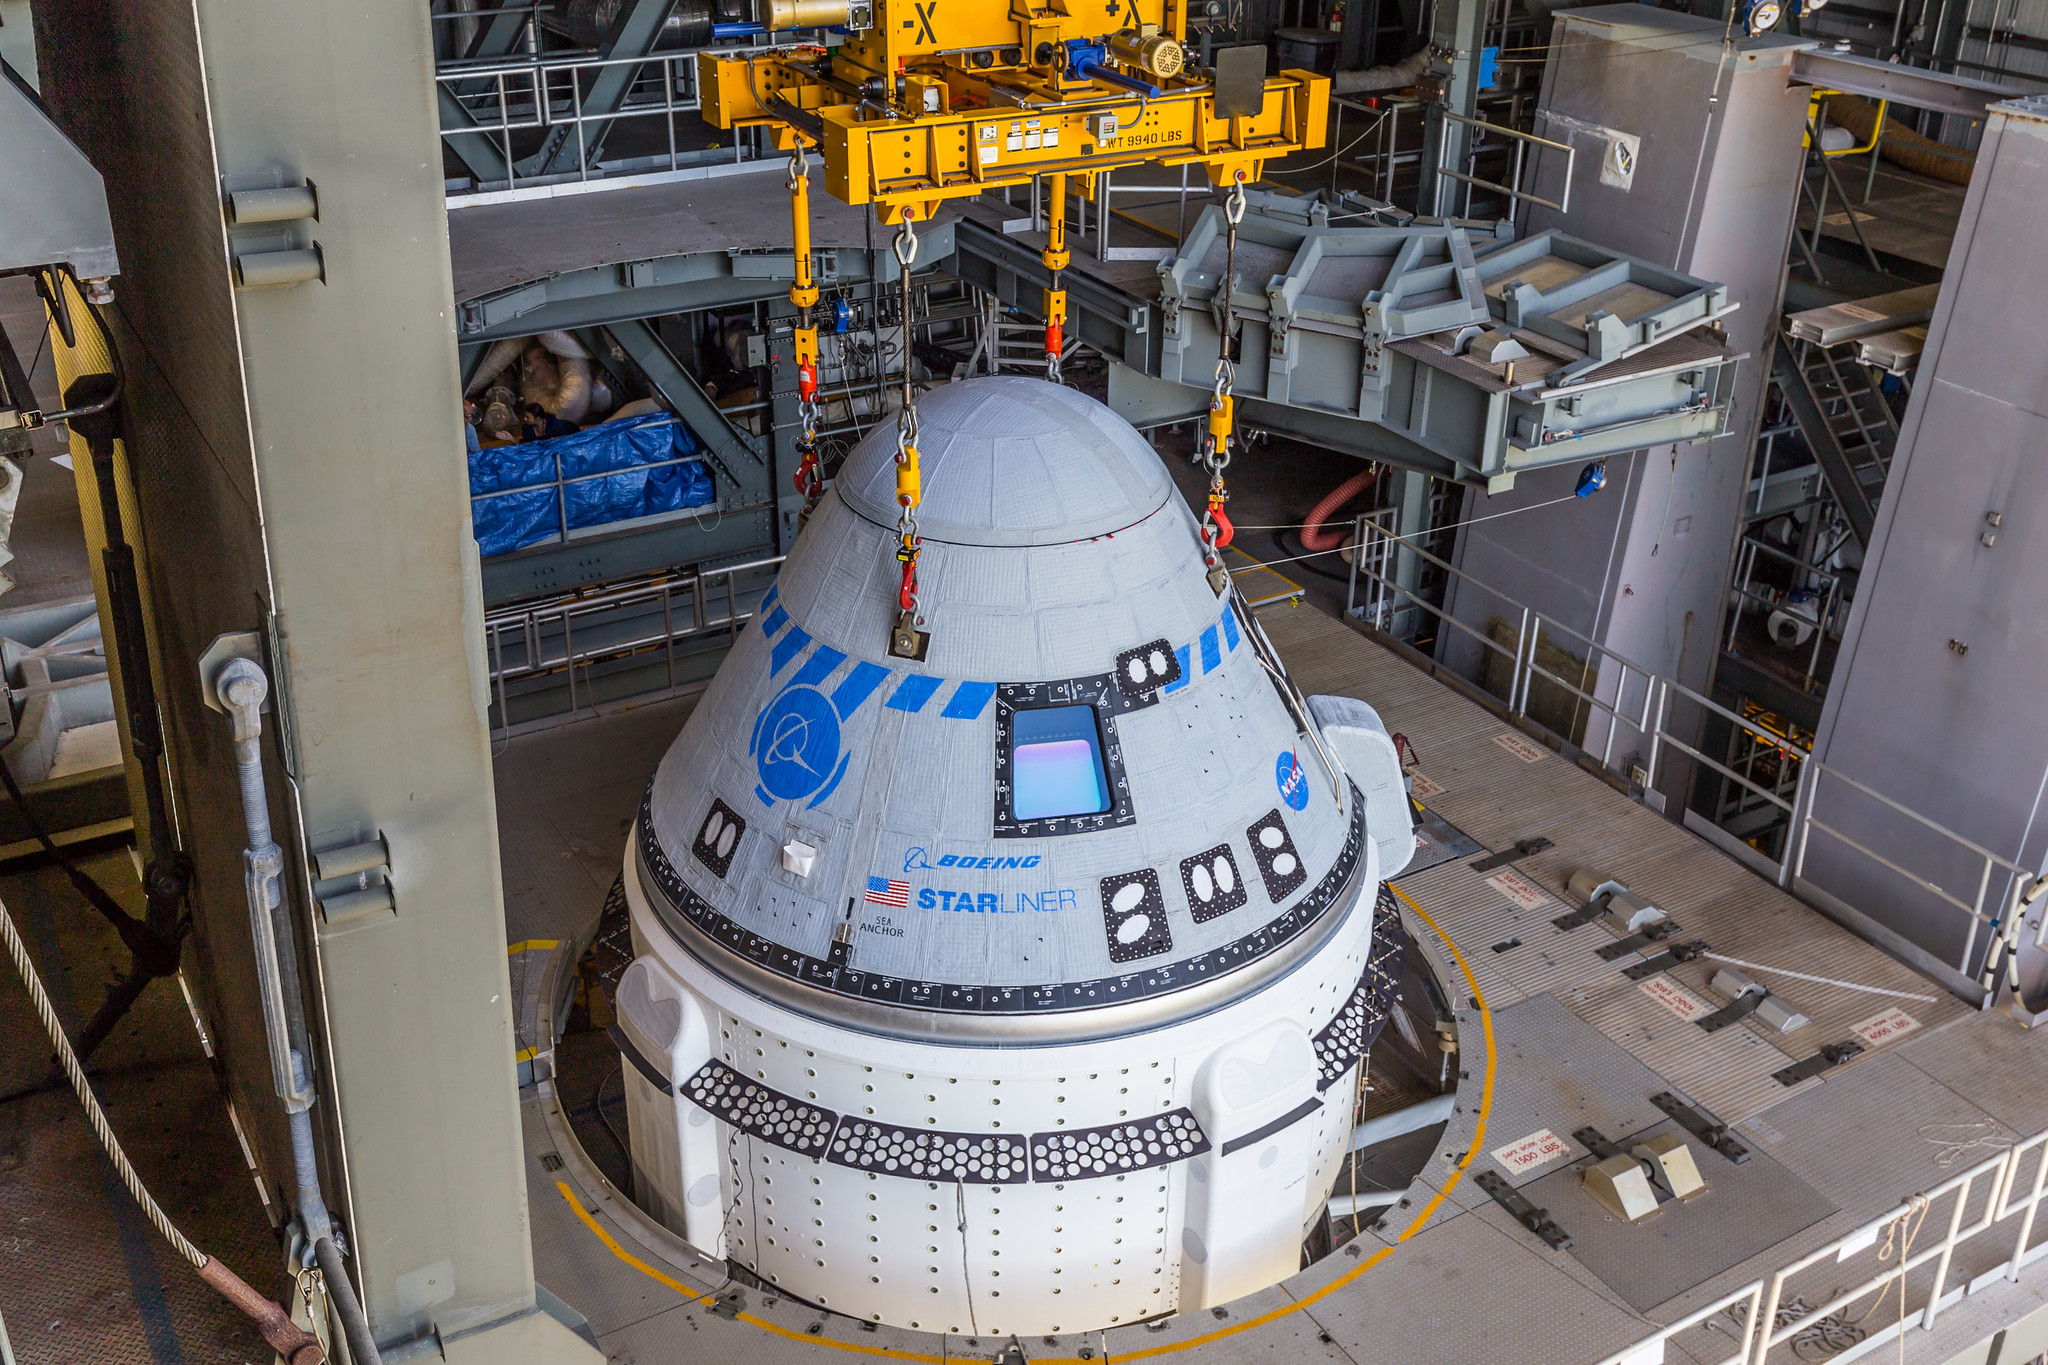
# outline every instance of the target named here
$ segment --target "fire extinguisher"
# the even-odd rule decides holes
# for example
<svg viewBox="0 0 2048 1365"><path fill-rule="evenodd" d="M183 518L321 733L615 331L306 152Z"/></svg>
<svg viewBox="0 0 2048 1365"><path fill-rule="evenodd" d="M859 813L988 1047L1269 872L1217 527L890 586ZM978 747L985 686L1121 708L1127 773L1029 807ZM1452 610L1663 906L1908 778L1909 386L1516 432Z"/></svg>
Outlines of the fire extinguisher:
<svg viewBox="0 0 2048 1365"><path fill-rule="evenodd" d="M1332 8L1328 22L1328 30L1334 33L1341 33L1343 28L1344 12L1344 3L1340 0Z"/></svg>

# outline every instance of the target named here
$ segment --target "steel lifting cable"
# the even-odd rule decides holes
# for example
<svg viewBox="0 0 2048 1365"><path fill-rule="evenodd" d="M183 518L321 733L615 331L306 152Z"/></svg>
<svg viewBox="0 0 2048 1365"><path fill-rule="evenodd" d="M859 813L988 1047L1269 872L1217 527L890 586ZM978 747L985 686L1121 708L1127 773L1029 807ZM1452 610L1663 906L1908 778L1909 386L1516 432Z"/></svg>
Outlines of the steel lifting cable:
<svg viewBox="0 0 2048 1365"><path fill-rule="evenodd" d="M1233 300L1235 284L1235 254L1239 227L1246 210L1245 171L1233 171L1233 184L1225 206L1226 234L1225 268L1220 286L1219 351L1203 458L1211 476L1207 502L1199 533L1210 587L1221 596L1229 578L1222 561L1222 551L1229 546L1235 534L1224 507L1227 497L1223 472L1230 460L1234 426L1234 349L1236 326Z"/></svg>
<svg viewBox="0 0 2048 1365"><path fill-rule="evenodd" d="M319 1365L327 1358L318 1340L295 1324L281 1307L259 1293L223 1264L197 1247L180 1231L150 1193L131 1164L91 1088L8 908L0 901L0 931L15 966L27 988L36 1011L96 1135L124 1184L152 1225L210 1286L256 1322L267 1343L290 1365Z"/></svg>
<svg viewBox="0 0 2048 1365"><path fill-rule="evenodd" d="M920 653L917 625L919 602L918 563L921 547L916 510L921 500L917 412L910 368L911 346L912 266L916 258L918 245L914 230L915 210L907 208L894 247L901 282L902 390L897 425L896 490L899 509L897 557L901 565L898 621L891 640L892 655L916 658Z"/></svg>

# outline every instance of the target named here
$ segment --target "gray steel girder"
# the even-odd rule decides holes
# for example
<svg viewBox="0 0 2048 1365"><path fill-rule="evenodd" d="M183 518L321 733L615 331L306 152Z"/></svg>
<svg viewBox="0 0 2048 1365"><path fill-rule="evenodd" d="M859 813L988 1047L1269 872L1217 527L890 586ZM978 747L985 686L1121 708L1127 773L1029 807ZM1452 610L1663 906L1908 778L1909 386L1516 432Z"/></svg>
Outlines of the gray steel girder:
<svg viewBox="0 0 2048 1365"><path fill-rule="evenodd" d="M790 252L706 252L596 266L546 277L459 303L456 329L464 345L555 330L567 330L785 297L794 272L794 257ZM899 268L891 249L882 245L871 254L863 248L826 248L814 253L816 276L822 286L863 283L875 278L884 286L896 280ZM954 223L938 223L921 234L921 249L937 259L953 252Z"/></svg>
<svg viewBox="0 0 2048 1365"><path fill-rule="evenodd" d="M585 165L597 162L611 122L569 122L551 126L538 152L518 163L522 176L542 176L580 169L578 154ZM645 57L653 50L675 0L629 0L607 34L603 56L608 60ZM577 115L582 119L614 113L622 106L641 68L630 61L599 68L587 91L578 89Z"/></svg>
<svg viewBox="0 0 2048 1365"><path fill-rule="evenodd" d="M1887 62L1846 53L1814 49L1797 52L1791 57L1791 77L1793 81L1977 120L1984 118L1989 104L2025 96L2025 91L1928 69Z"/></svg>

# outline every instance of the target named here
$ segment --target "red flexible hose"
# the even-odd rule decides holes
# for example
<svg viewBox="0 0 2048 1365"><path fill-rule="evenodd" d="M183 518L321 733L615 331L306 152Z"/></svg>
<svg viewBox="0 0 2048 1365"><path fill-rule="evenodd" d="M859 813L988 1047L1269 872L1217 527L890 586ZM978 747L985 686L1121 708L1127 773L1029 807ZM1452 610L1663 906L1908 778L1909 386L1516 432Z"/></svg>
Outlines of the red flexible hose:
<svg viewBox="0 0 2048 1365"><path fill-rule="evenodd" d="M1323 532L1324 521L1372 484L1378 475L1376 470L1369 469L1346 480L1319 502L1309 514L1301 534L1302 544L1307 551L1320 552L1335 549L1342 543L1343 532Z"/></svg>

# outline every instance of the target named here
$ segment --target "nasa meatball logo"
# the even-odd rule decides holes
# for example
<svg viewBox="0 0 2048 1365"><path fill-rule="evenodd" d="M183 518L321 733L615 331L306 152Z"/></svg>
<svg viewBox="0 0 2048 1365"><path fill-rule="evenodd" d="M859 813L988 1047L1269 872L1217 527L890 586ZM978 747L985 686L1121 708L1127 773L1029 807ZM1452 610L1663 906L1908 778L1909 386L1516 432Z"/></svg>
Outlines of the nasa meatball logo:
<svg viewBox="0 0 2048 1365"><path fill-rule="evenodd" d="M758 796L770 806L774 800L801 800L809 796L814 807L834 790L848 763L840 751L840 718L830 699L814 688L799 685L786 688L760 713L749 750L756 762L759 779Z"/></svg>
<svg viewBox="0 0 2048 1365"><path fill-rule="evenodd" d="M1300 811L1306 808L1309 798L1308 783L1305 771L1298 763L1294 754L1290 752L1281 752L1276 761L1276 783L1284 801L1293 810Z"/></svg>

